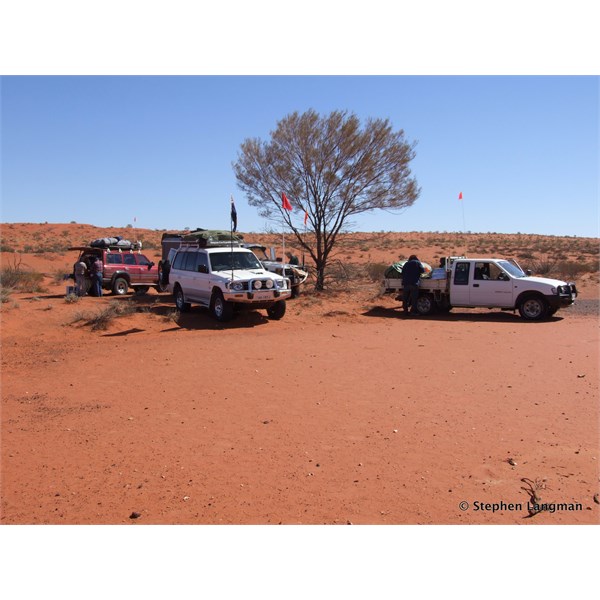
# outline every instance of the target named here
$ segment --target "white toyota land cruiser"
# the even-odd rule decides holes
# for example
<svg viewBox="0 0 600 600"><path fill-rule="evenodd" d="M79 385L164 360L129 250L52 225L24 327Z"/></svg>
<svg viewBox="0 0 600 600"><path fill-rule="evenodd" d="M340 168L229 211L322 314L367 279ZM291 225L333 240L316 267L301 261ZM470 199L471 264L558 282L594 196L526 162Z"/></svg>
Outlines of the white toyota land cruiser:
<svg viewBox="0 0 600 600"><path fill-rule="evenodd" d="M286 308L286 299L291 296L291 287L290 280L264 269L252 251L237 244L228 244L217 247L202 247L196 243L189 243L182 241L172 260L168 280L168 289L174 295L176 307L180 311L188 311L192 303L208 307L214 317L219 321L227 321L232 318L235 310L246 309L266 309L269 319L280 319L284 316Z"/></svg>

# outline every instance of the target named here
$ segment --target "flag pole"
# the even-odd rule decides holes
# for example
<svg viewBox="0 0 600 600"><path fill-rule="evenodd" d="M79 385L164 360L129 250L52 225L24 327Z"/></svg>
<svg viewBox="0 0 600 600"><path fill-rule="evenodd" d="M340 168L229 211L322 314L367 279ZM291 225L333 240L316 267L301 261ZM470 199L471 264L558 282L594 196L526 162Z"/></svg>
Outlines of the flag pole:
<svg viewBox="0 0 600 600"><path fill-rule="evenodd" d="M233 248L233 234L237 229L237 213L234 202L233 195L231 195L231 201L230 224L230 238L231 260L231 266L232 270L231 275L231 284L233 288L234 276L234 271Z"/></svg>

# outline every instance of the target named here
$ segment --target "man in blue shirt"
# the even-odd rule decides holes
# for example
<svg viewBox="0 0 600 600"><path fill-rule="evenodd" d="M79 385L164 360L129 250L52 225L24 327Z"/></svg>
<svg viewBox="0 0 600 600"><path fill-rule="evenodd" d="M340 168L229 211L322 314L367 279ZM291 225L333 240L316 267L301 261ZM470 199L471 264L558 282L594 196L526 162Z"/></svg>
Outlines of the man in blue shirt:
<svg viewBox="0 0 600 600"><path fill-rule="evenodd" d="M403 293L403 309L405 313L409 312L410 305L410 314L419 315L416 308L418 296L420 278L422 273L424 273L424 269L421 263L418 259L416 255L411 255L408 260L404 265L402 269Z"/></svg>

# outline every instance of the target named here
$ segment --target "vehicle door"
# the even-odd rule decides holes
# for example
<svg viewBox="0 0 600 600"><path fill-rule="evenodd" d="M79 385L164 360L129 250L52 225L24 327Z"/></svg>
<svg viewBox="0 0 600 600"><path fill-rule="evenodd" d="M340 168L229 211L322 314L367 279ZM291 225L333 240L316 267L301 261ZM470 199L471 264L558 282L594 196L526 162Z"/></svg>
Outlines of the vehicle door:
<svg viewBox="0 0 600 600"><path fill-rule="evenodd" d="M125 272L129 275L129 279L131 284L137 284L141 283L141 268L137 263L135 255L132 253L123 253L123 264Z"/></svg>
<svg viewBox="0 0 600 600"><path fill-rule="evenodd" d="M195 273L197 256L197 252L192 250L185 253L181 265L181 275L182 287L187 298L191 300L198 301L199 296L196 284Z"/></svg>
<svg viewBox="0 0 600 600"><path fill-rule="evenodd" d="M122 254L117 252L107 252L105 256L104 269L103 277L105 280L112 281L113 275L119 272L122 272L123 270Z"/></svg>
<svg viewBox="0 0 600 600"><path fill-rule="evenodd" d="M198 301L207 304L209 303L211 290L210 287L210 280L208 258L207 254L203 252L196 252L196 260L194 264L194 270L191 276L193 278L195 291Z"/></svg>
<svg viewBox="0 0 600 600"><path fill-rule="evenodd" d="M178 250L173 260L169 277L169 284L174 286L177 282L181 287L185 295L186 290L189 286L188 281L187 272L183 270L183 266L185 263L187 253L182 250Z"/></svg>
<svg viewBox="0 0 600 600"><path fill-rule="evenodd" d="M469 281L471 273L472 262L464 261L456 261L453 267L450 291L450 302L452 306L469 306L470 302Z"/></svg>
<svg viewBox="0 0 600 600"><path fill-rule="evenodd" d="M156 271L152 269L152 263L145 255L137 253L133 255L136 257L138 266L140 267L140 282L141 282L147 285L151 285L156 284L158 279L158 275Z"/></svg>
<svg viewBox="0 0 600 600"><path fill-rule="evenodd" d="M473 274L473 279L469 287L470 293L470 302L473 306L496 307L510 307L514 305L513 300L513 282L506 272L502 269L493 261L479 261L474 263Z"/></svg>

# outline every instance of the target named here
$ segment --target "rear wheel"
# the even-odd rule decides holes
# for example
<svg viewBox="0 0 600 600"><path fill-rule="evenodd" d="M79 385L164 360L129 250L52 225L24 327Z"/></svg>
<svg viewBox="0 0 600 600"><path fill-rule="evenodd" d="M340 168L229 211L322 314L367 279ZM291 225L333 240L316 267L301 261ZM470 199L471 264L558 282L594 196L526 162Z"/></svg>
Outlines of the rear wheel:
<svg viewBox="0 0 600 600"><path fill-rule="evenodd" d="M221 322L229 321L233 316L233 304L225 300L221 291L217 289L213 294L210 305L210 309L212 314L215 319Z"/></svg>
<svg viewBox="0 0 600 600"><path fill-rule="evenodd" d="M174 293L176 309L180 312L186 312L190 310L191 304L185 301L185 298L181 286L177 285Z"/></svg>
<svg viewBox="0 0 600 600"><path fill-rule="evenodd" d="M521 317L527 320L541 320L547 315L548 307L544 299L538 296L528 296L523 298L519 304L518 309Z"/></svg>
<svg viewBox="0 0 600 600"><path fill-rule="evenodd" d="M123 295L127 293L128 289L128 284L127 280L121 277L117 277L114 281L112 286L112 290L113 294L118 295Z"/></svg>
<svg viewBox="0 0 600 600"><path fill-rule="evenodd" d="M416 305L416 309L419 314L424 315L429 315L435 311L435 302L431 294L423 294L418 297Z"/></svg>
<svg viewBox="0 0 600 600"><path fill-rule="evenodd" d="M267 314L270 319L274 320L278 320L282 318L285 314L286 310L286 304L285 300L281 300L276 302L271 306L267 310Z"/></svg>

